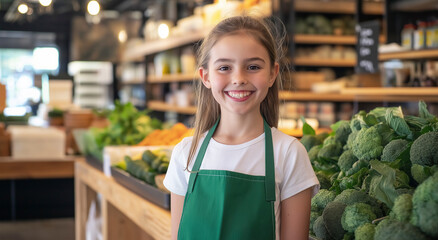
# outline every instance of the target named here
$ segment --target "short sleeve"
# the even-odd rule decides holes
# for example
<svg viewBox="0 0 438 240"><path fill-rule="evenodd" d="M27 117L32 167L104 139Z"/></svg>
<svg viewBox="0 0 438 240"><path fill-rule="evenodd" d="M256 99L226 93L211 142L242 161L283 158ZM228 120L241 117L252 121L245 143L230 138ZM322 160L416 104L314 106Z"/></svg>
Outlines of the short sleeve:
<svg viewBox="0 0 438 240"><path fill-rule="evenodd" d="M187 190L188 182L187 175L187 171L185 170L187 158L186 154L184 154L184 149L189 142L185 139L177 144L174 148L172 152L171 158L167 172L165 178L163 182L164 186L171 192L180 195L185 196Z"/></svg>
<svg viewBox="0 0 438 240"><path fill-rule="evenodd" d="M319 182L313 169L310 162L307 152L305 148L300 141L295 139L291 144L288 150L283 163L283 180L280 185L280 190L281 194L280 197L282 201L308 188L313 187L312 197L319 191Z"/></svg>

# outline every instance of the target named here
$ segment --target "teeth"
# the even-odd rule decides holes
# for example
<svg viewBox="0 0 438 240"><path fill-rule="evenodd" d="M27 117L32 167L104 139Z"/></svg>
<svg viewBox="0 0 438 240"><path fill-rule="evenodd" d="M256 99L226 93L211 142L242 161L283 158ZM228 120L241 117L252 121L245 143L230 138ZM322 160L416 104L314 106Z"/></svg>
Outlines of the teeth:
<svg viewBox="0 0 438 240"><path fill-rule="evenodd" d="M243 98L251 94L251 92L228 92L229 95L234 98Z"/></svg>

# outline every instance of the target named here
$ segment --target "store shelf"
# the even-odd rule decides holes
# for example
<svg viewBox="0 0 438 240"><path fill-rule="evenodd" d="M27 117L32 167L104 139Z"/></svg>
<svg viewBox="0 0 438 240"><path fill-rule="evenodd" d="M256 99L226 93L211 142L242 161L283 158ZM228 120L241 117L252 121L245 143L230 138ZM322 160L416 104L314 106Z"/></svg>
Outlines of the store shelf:
<svg viewBox="0 0 438 240"><path fill-rule="evenodd" d="M132 47L127 48L122 57L122 61L136 61L141 60L144 56L156 53L178 47L186 45L200 40L204 38L207 34L208 30L203 31L188 33L180 36L167 38L168 39L162 39L150 41L147 41L140 45L130 46Z"/></svg>
<svg viewBox="0 0 438 240"><path fill-rule="evenodd" d="M385 61L394 59L405 60L413 60L420 59L418 60L425 59L438 59L438 49L425 49L427 50L423 50L405 51L395 52L383 53L379 54L379 60L381 61Z"/></svg>
<svg viewBox="0 0 438 240"><path fill-rule="evenodd" d="M323 101L340 102L353 101L354 99L354 95L347 94L331 93L325 93L303 92L281 91L280 90L279 97L281 100L296 101Z"/></svg>
<svg viewBox="0 0 438 240"><path fill-rule="evenodd" d="M191 81L198 75L194 73L192 74L180 74L164 75L159 77L157 76L149 76L148 79L148 83L160 83L179 82L184 82Z"/></svg>
<svg viewBox="0 0 438 240"><path fill-rule="evenodd" d="M299 57L292 60L293 63L298 66L316 66L337 67L353 67L357 64L355 59L315 59L309 58Z"/></svg>
<svg viewBox="0 0 438 240"><path fill-rule="evenodd" d="M300 34L296 34L294 38L295 43L300 44L337 44L354 45L357 43L357 39L355 35L349 36L345 36L323 35L316 35ZM386 42L386 37L382 35L379 40L382 43Z"/></svg>
<svg viewBox="0 0 438 240"><path fill-rule="evenodd" d="M148 109L158 111L167 111L176 112L182 114L195 114L196 112L196 107L192 106L185 107L181 107L176 105L171 105L164 102L154 100L150 100L149 102L148 100Z"/></svg>
<svg viewBox="0 0 438 240"><path fill-rule="evenodd" d="M351 14L355 14L356 10L356 1L325 1L303 0L295 1L295 11L300 12L307 12L328 13ZM380 15L384 15L384 6L383 2L365 2L363 5L363 13L367 14Z"/></svg>
<svg viewBox="0 0 438 240"><path fill-rule="evenodd" d="M145 81L143 80L131 80L127 81L120 81L120 84L123 85L140 85L145 83Z"/></svg>
<svg viewBox="0 0 438 240"><path fill-rule="evenodd" d="M421 100L429 102L438 102L438 87L434 88L385 88L375 87L373 88L347 88L341 89L340 93L322 93L306 92L280 91L279 96L281 100L288 101L318 101L341 102L384 102L400 102L417 101Z"/></svg>
<svg viewBox="0 0 438 240"><path fill-rule="evenodd" d="M410 0L406 0L397 2L391 4L391 10L396 11L412 12L429 11L438 10L438 4L436 0L418 0L414 1Z"/></svg>
<svg viewBox="0 0 438 240"><path fill-rule="evenodd" d="M74 158L69 158L52 160L42 159L17 159L10 157L0 157L0 179L4 180L7 179L38 179L61 178L74 178Z"/></svg>

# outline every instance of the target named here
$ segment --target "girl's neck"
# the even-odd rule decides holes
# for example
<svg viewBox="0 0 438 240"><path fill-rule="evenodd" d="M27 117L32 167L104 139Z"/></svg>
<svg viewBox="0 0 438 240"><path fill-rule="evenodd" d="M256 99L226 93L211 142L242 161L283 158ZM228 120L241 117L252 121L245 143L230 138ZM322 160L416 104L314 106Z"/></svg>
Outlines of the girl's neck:
<svg viewBox="0 0 438 240"><path fill-rule="evenodd" d="M214 139L218 142L229 145L235 145L244 143L258 137L264 132L263 123L263 119L260 113L256 115L244 115L246 116L235 115L221 114L221 119L219 124L213 136Z"/></svg>

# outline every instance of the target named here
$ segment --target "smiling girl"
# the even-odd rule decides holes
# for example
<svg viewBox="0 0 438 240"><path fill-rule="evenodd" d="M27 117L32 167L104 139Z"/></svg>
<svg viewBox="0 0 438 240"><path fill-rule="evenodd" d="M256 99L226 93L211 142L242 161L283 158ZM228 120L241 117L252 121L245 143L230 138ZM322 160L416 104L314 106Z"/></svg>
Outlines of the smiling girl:
<svg viewBox="0 0 438 240"><path fill-rule="evenodd" d="M279 116L279 101L278 96L280 80L279 63L281 46L277 44L266 24L260 20L246 16L227 18L219 23L204 40L198 52L199 72L202 80L198 87L198 103L195 124L195 136L183 139L174 149L164 183L171 192L172 239L201 239L205 240L220 239L308 239L308 235L311 197L319 190L319 183L311 166L306 150L298 140L281 132L277 128Z"/></svg>

